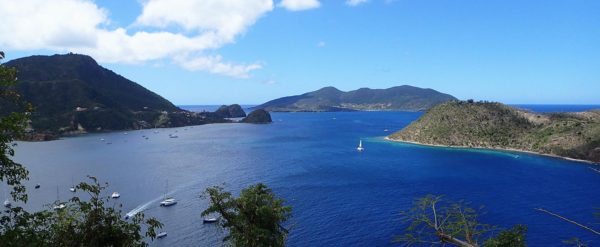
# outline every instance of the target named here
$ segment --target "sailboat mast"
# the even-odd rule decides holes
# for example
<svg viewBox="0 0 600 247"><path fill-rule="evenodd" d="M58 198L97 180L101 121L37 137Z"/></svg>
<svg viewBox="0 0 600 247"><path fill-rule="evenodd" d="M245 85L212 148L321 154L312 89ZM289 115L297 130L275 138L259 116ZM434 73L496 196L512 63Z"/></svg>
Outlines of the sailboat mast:
<svg viewBox="0 0 600 247"><path fill-rule="evenodd" d="M168 198L167 197L168 189L168 178L166 181L166 187L164 195L164 199Z"/></svg>

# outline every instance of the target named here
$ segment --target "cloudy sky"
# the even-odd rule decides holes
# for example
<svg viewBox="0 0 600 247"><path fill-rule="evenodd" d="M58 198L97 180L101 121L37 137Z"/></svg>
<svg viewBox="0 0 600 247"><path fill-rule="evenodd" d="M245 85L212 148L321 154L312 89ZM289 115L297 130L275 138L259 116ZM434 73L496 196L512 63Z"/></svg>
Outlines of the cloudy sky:
<svg viewBox="0 0 600 247"><path fill-rule="evenodd" d="M547 103L600 104L600 1L588 0L559 1L457 0L207 0L0 0L0 50L7 52L7 60L30 55L74 52L90 55L102 65L139 83L178 104L260 103L278 97L311 91L326 86L336 86L344 91L362 87L383 88L405 84L436 89L464 99L469 98L499 101L506 103Z"/></svg>

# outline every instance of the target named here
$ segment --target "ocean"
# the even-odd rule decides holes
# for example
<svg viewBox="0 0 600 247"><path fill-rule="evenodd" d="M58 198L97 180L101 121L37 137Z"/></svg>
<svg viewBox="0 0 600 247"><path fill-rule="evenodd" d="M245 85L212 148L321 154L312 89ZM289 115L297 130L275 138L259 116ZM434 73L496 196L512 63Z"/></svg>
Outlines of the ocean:
<svg viewBox="0 0 600 247"><path fill-rule="evenodd" d="M522 153L429 147L385 141L383 137L406 126L420 116L421 112L341 112L337 113L272 113L273 123L265 125L239 124L215 124L167 129L130 131L83 135L49 142L18 142L16 159L29 169L31 179L27 182L30 199L25 207L31 210L42 209L57 199L66 200L74 195L68 189L73 183L86 180L88 174L110 184L106 196L115 191L121 192L121 198L112 201L115 206L122 205L123 213L138 211L157 218L165 224L166 238L153 241L150 246L221 246L224 232L215 225L203 224L200 214L208 205L202 193L208 186L219 185L237 194L241 188L260 182L267 184L293 208L293 217L286 225L291 227L288 246L399 246L391 242L394 236L403 233L406 225L399 211L409 209L414 199L430 194L442 195L449 200L470 202L472 207L484 206L479 221L504 228L517 224L528 225L527 241L530 246L560 246L562 240L578 237L592 246L600 245L600 239L585 230L533 209L541 207L585 224L600 222L592 216L600 204L600 175L592 171L589 164ZM523 108L542 111L584 110L600 106L573 107L538 105L530 105ZM180 202L173 207L163 208L158 206L166 191ZM355 150L360 139L366 150L360 153ZM191 106L195 109L213 109L206 106ZM32 189L36 183L41 183L41 189ZM169 138L168 134L177 134L180 138Z"/></svg>

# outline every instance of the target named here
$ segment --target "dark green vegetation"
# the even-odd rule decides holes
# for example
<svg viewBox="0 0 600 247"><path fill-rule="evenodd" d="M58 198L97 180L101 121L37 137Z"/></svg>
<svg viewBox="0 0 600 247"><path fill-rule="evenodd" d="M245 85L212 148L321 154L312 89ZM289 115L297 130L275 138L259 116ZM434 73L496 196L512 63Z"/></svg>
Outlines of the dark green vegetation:
<svg viewBox="0 0 600 247"><path fill-rule="evenodd" d="M456 246L467 247L478 247L482 237L487 237L483 246L488 247L525 247L525 235L527 228L521 225L517 225L508 230L501 231L495 236L490 235L495 229L495 227L478 222L479 215L478 210L471 208L464 202L455 203L444 201L441 196L428 195L428 196L415 200L412 209L401 213L409 225L404 234L395 237L394 242L405 243L407 246L415 244L420 245L433 245L438 244L443 246L447 244Z"/></svg>
<svg viewBox="0 0 600 247"><path fill-rule="evenodd" d="M161 227L161 223L154 219L144 220L143 214L136 215L130 222L122 220L120 209L106 206L109 198L100 196L106 187L99 184L95 178L91 177L93 184L82 183L76 187L89 195L90 200L82 200L76 197L72 198L69 203L57 202L53 205L64 205L64 207L32 213L26 211L18 205L0 211L0 246L148 246L144 241L145 236L152 239L156 236L155 230ZM28 170L23 166L15 162L10 158L14 155L14 140L22 137L25 132L31 107L23 102L18 93L13 90L16 82L16 70L0 64L0 106L7 114L0 115L0 182L12 188L11 197L14 202L27 203L27 192L21 181L28 179ZM148 230L142 235L142 224ZM4 58L4 53L0 52L0 59Z"/></svg>
<svg viewBox="0 0 600 247"><path fill-rule="evenodd" d="M32 104L34 108L30 129L34 134L29 135L29 139L43 139L52 136L86 132L164 127L174 127L219 122L227 122L223 118L211 113L195 113L182 110L160 96L148 90L136 83L100 66L89 56L73 54L47 56L34 56L17 59L4 64L8 67L16 68L20 84L15 85L15 90L23 96L23 100ZM14 109L1 109L1 114L6 114Z"/></svg>
<svg viewBox="0 0 600 247"><path fill-rule="evenodd" d="M422 117L402 130L389 136L391 140L414 142L431 145L486 148L499 149L512 149L585 160L600 162L600 110L575 113L553 113L549 114L533 113L498 103L463 101L452 101L435 107L426 112Z"/></svg>
<svg viewBox="0 0 600 247"><path fill-rule="evenodd" d="M248 116L241 120L242 123L249 123L260 124L271 123L272 119L270 113L262 109L258 109L253 111L248 115Z"/></svg>
<svg viewBox="0 0 600 247"><path fill-rule="evenodd" d="M246 117L246 114L242 108L239 104L234 104L227 106L228 105L223 105L217 109L214 113L216 115L222 118L233 118Z"/></svg>
<svg viewBox="0 0 600 247"><path fill-rule="evenodd" d="M106 187L99 184L95 178L91 177L92 183L80 183L76 188L90 196L89 200L82 200L75 196L68 202L56 202L52 205L64 205L63 209L46 210L33 213L27 212L20 207L16 207L5 210L1 213L0 228L0 243L4 246L149 246L144 241L144 237L155 238L157 229L161 228L162 224L154 218L145 219L143 214L135 215L130 222L122 219L120 207L116 208L105 205L110 203L111 198L107 196L101 196L101 194L107 194ZM146 230L144 234L142 231L142 225Z"/></svg>
<svg viewBox="0 0 600 247"><path fill-rule="evenodd" d="M156 230L162 227L161 223L153 218L145 219L143 214L135 215L130 221L122 220L120 206L116 208L107 206L111 199L107 196L101 196L101 194L107 194L106 187L99 184L92 176L92 183L81 183L76 188L90 196L90 200L82 200L75 196L68 202L56 202L52 205L64 205L63 209L45 210L31 214L20 207L14 207L0 211L0 243L4 246L148 246L144 241L145 236L153 240L156 235ZM142 231L142 226L147 230Z"/></svg>
<svg viewBox="0 0 600 247"><path fill-rule="evenodd" d="M210 201L209 208L203 211L201 215L206 216L214 213L220 215L219 224L228 230L230 234L223 240L230 242L233 246L248 247L257 247L268 246L272 247L285 246L288 230L281 225L290 218L292 209L288 206L283 205L284 201L276 196L266 185L260 183L242 190L238 198L234 198L231 193L223 190L223 188L217 186L206 189L205 195Z"/></svg>
<svg viewBox="0 0 600 247"><path fill-rule="evenodd" d="M31 106L22 101L20 95L11 89L17 84L16 70L5 66L0 63L0 111L5 111L9 114L0 115L0 181L7 183L7 185L12 186L11 194L14 200L27 201L27 196L25 188L20 181L28 179L28 171L20 164L14 162L11 158L15 154L13 142L14 140L22 137L25 132L25 127L28 121L28 117L31 111ZM4 53L0 51L0 60L4 59Z"/></svg>
<svg viewBox="0 0 600 247"><path fill-rule="evenodd" d="M311 92L300 95L285 97L270 101L256 107L258 109L264 109L268 111L284 111L282 112L309 111L321 112L328 111L373 111L378 110L401 111L420 111L428 109L438 104L452 100L457 100L453 96L441 93L431 89L424 89L411 86L406 85L383 89L376 89L362 88L357 90L346 92L341 91L334 87L327 87Z"/></svg>

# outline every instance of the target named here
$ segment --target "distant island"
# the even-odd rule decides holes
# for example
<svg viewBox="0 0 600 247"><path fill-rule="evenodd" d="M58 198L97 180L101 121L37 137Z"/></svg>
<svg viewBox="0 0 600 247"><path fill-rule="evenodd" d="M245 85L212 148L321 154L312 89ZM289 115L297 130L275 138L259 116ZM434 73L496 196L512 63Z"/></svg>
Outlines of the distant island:
<svg viewBox="0 0 600 247"><path fill-rule="evenodd" d="M272 119L268 111L262 109L258 109L253 111L246 117L244 118L239 122L245 123L262 124L271 123Z"/></svg>
<svg viewBox="0 0 600 247"><path fill-rule="evenodd" d="M239 104L234 104L232 105L223 105L218 108L214 113L218 116L224 118L235 118L246 117L246 114L243 109Z"/></svg>
<svg viewBox="0 0 600 247"><path fill-rule="evenodd" d="M15 90L21 95L23 100L32 104L34 108L26 140L47 140L54 139L60 136L92 132L169 127L233 122L227 118L246 117L245 111L238 105L223 106L215 112L192 112L181 109L159 95L126 78L97 64L90 56L75 54L46 56L33 56L16 59L3 64L8 67L13 67L17 69L18 81ZM0 114L7 114L14 109L3 107Z"/></svg>
<svg viewBox="0 0 600 247"><path fill-rule="evenodd" d="M279 98L265 103L255 107L257 109L262 109L274 112L322 112L345 111L421 111L426 110L438 104L457 99L450 95L441 93L432 89L426 89L405 85L385 89L375 89L363 88L356 90L345 92L341 91L334 87L327 87L311 92L300 95Z"/></svg>
<svg viewBox="0 0 600 247"><path fill-rule="evenodd" d="M552 113L544 114L531 112L497 103L485 102L476 102L470 101L453 101L441 104L431 109L418 119L400 131L386 137L390 140L438 146L496 149L531 152L546 155L596 162L600 162L600 110L572 113Z"/></svg>

